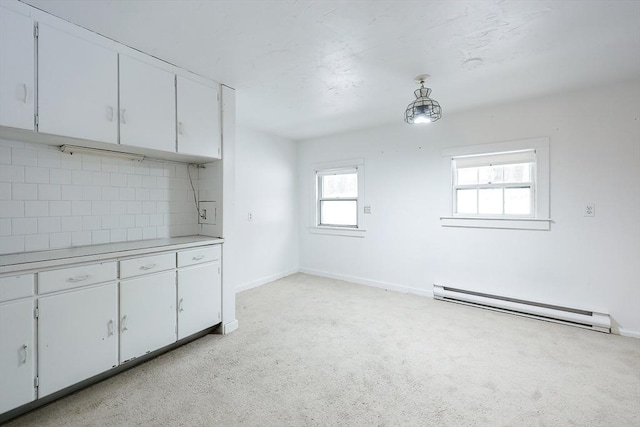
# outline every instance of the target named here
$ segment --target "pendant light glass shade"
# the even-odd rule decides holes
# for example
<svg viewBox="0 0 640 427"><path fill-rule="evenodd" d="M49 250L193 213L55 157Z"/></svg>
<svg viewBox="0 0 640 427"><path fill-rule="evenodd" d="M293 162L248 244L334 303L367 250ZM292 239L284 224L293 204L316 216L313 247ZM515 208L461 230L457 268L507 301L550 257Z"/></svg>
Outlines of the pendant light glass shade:
<svg viewBox="0 0 640 427"><path fill-rule="evenodd" d="M430 98L431 88L424 88L424 81L420 80L421 87L414 92L416 100L408 105L405 112L405 122L411 124L421 124L435 122L441 118L441 108L438 102Z"/></svg>

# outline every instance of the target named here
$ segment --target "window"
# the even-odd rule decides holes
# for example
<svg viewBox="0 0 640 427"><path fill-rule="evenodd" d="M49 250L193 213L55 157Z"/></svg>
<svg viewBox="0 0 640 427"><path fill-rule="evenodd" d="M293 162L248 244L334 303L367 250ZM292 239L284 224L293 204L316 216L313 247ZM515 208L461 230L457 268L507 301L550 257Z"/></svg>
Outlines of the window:
<svg viewBox="0 0 640 427"><path fill-rule="evenodd" d="M310 232L314 233L353 236L363 237L364 227L363 207L364 193L364 162L360 159L319 164L313 166L313 182Z"/></svg>
<svg viewBox="0 0 640 427"><path fill-rule="evenodd" d="M450 210L449 215L441 217L442 226L449 226L549 230L549 146L547 137L535 139L455 148L443 150L443 156L447 158L448 174L450 174Z"/></svg>

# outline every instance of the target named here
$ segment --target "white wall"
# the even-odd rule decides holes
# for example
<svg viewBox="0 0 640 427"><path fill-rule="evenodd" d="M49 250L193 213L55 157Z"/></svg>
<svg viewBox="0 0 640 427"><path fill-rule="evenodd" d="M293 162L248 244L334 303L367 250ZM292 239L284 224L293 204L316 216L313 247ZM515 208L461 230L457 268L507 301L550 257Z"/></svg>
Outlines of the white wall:
<svg viewBox="0 0 640 427"><path fill-rule="evenodd" d="M434 283L611 313L615 331L640 337L640 83L634 81L588 91L538 99L455 114L446 114L446 99L439 99L444 109L443 120L426 127L416 127L400 124L302 142L299 146L300 232L300 266L303 271L341 278L371 285L430 295ZM448 212L448 174L440 153L441 148L540 137L550 137L551 198L551 231L502 230L441 227L439 218ZM366 204L372 206L372 214L367 216L366 238L359 238L311 234L307 231L310 203L308 173L311 163L364 157ZM596 204L596 216L591 218L583 217L583 207L588 201Z"/></svg>
<svg viewBox="0 0 640 427"><path fill-rule="evenodd" d="M150 161L137 162L96 155L61 153L56 147L23 142L0 140L0 253L8 253L54 249L76 246L197 234L199 230L193 197L186 164L173 164ZM192 168L193 184L197 184L198 171Z"/></svg>
<svg viewBox="0 0 640 427"><path fill-rule="evenodd" d="M235 186L234 259L231 276L235 282L238 291L254 287L298 271L298 230L297 147L295 142L237 126L235 156ZM248 221L248 212L253 214L253 221Z"/></svg>

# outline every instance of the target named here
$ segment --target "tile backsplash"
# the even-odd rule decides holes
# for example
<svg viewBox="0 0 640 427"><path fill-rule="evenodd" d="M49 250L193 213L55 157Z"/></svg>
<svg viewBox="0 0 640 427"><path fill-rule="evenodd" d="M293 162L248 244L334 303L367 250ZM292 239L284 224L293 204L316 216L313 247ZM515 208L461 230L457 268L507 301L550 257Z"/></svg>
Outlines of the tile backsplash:
<svg viewBox="0 0 640 427"><path fill-rule="evenodd" d="M199 234L197 211L194 202L194 195L189 177L190 172L194 186L198 186L198 170L184 164L159 162L151 160L138 161L83 154L64 154L57 147L0 139L0 254L64 248L75 246Z"/></svg>

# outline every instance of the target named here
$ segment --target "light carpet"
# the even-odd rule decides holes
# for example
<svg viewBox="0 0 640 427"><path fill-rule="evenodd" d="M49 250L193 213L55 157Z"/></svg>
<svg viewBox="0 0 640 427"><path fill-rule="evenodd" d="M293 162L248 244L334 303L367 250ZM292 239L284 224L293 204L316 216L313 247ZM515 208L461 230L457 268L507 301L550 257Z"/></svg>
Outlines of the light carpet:
<svg viewBox="0 0 640 427"><path fill-rule="evenodd" d="M141 425L146 426L360 426L640 426L640 340L601 333L399 293L303 274L295 274L267 285L237 294L237 314L241 329L227 336L210 335L14 420L10 425L77 426Z"/></svg>

